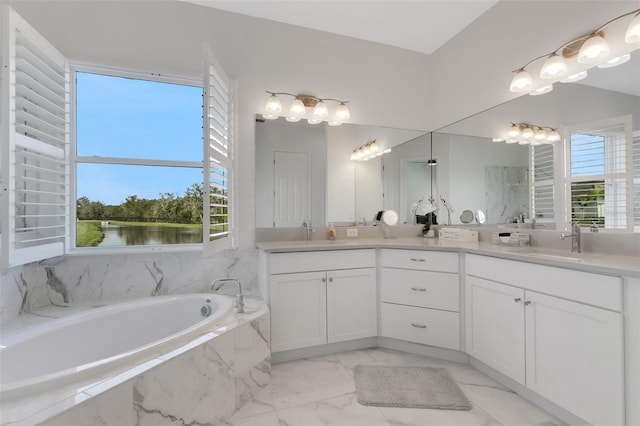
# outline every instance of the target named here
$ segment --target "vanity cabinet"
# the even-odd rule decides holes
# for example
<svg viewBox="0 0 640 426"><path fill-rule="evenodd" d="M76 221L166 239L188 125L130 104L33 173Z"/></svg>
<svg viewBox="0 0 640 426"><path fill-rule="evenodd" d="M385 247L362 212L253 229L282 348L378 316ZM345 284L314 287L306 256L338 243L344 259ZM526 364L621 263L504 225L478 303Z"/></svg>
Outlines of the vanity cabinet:
<svg viewBox="0 0 640 426"><path fill-rule="evenodd" d="M460 350L460 333L458 253L393 249L382 249L381 254L381 269L380 276L381 306L380 335L386 337L427 345Z"/></svg>
<svg viewBox="0 0 640 426"><path fill-rule="evenodd" d="M270 255L270 285L269 298L271 312L272 352L276 352L369 337L376 336L377 312L376 305L377 299L375 265L375 249L349 250L285 253L275 253Z"/></svg>
<svg viewBox="0 0 640 426"><path fill-rule="evenodd" d="M475 255L467 255L465 284L466 298L466 350L470 355L592 424L624 424L624 360L622 304L622 278Z"/></svg>

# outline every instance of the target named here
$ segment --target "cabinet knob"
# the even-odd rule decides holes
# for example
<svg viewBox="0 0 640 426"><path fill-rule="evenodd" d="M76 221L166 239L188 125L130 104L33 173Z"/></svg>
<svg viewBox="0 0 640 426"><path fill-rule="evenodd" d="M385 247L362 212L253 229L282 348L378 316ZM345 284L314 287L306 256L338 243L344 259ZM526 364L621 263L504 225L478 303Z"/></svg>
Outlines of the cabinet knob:
<svg viewBox="0 0 640 426"><path fill-rule="evenodd" d="M411 287L411 290L419 292L425 292L426 290L425 288L413 287Z"/></svg>
<svg viewBox="0 0 640 426"><path fill-rule="evenodd" d="M329 282L333 282L333 278L331 276L329 279Z"/></svg>
<svg viewBox="0 0 640 426"><path fill-rule="evenodd" d="M524 301L524 305L530 305L532 302L530 300L526 299Z"/></svg>
<svg viewBox="0 0 640 426"><path fill-rule="evenodd" d="M323 283L326 283L326 278L323 277L321 280Z"/></svg>
<svg viewBox="0 0 640 426"><path fill-rule="evenodd" d="M520 297L514 297L514 302L518 303L522 301L522 298Z"/></svg>
<svg viewBox="0 0 640 426"><path fill-rule="evenodd" d="M425 324L411 323L412 326L416 328L425 329L428 327Z"/></svg>
<svg viewBox="0 0 640 426"><path fill-rule="evenodd" d="M410 258L411 261L416 262L424 262L427 260L423 258Z"/></svg>

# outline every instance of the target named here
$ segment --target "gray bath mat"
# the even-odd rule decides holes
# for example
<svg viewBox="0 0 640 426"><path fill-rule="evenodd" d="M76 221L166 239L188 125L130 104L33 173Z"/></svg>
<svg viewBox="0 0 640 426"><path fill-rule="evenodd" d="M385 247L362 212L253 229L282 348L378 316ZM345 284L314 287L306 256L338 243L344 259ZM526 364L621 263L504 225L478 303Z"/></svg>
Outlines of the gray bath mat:
<svg viewBox="0 0 640 426"><path fill-rule="evenodd" d="M363 405L393 407L442 409L455 410L470 410L472 405L452 378L449 372L443 368L408 366L371 366L359 365L354 368L354 376L358 403Z"/></svg>

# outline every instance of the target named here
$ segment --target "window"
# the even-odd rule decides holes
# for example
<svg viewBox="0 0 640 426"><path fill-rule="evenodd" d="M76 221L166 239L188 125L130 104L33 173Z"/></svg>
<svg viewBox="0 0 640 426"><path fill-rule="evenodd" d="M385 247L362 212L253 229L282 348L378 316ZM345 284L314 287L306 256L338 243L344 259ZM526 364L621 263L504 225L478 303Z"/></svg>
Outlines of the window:
<svg viewBox="0 0 640 426"><path fill-rule="evenodd" d="M136 245L152 245L202 243L203 194L202 101L203 91L198 82L173 79L151 80L132 76L130 72L126 77L80 69L75 72L76 88L75 92L76 156L72 159L75 167L76 197L75 247L118 247Z"/></svg>
<svg viewBox="0 0 640 426"><path fill-rule="evenodd" d="M630 116L580 126L576 126L570 129L567 147L567 161L566 208L568 221L577 221L581 226L596 225L601 228L613 230L633 230L633 186L631 154L632 143L630 135Z"/></svg>
<svg viewBox="0 0 640 426"><path fill-rule="evenodd" d="M531 208L532 216L536 221L549 223L555 221L554 208L554 146L549 143L544 145L539 145L531 146L531 163L530 167L531 173Z"/></svg>

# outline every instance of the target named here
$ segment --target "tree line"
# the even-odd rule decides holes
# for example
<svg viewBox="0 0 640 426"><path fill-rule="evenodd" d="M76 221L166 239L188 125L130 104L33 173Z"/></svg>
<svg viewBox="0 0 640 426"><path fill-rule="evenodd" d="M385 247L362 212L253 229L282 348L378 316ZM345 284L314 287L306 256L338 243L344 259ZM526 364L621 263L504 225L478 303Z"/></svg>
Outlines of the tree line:
<svg viewBox="0 0 640 426"><path fill-rule="evenodd" d="M204 193L202 184L195 183L186 189L183 197L170 192L159 194L159 198L155 199L140 198L136 195L129 195L120 205L106 205L99 201L92 201L87 197L82 197L77 200L77 220L116 220L142 222L161 222L195 224L202 224L203 202ZM219 192L212 187L212 193Z"/></svg>

